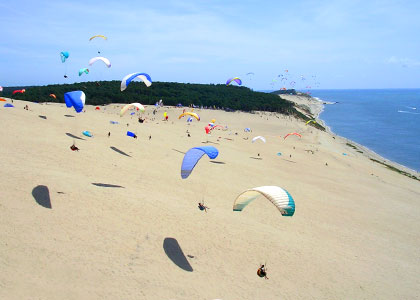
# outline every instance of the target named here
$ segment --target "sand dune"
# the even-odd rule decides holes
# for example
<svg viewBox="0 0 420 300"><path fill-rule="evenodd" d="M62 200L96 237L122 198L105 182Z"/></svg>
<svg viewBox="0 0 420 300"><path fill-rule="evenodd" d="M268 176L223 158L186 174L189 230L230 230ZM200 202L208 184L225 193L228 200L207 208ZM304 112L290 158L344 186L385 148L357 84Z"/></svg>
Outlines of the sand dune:
<svg viewBox="0 0 420 300"><path fill-rule="evenodd" d="M0 189L0 299L413 299L420 295L419 231L420 227L420 182L401 175L371 161L366 155L346 146L346 141L291 118L271 113L254 114L195 109L203 121L187 124L185 119L177 120L182 108L161 108L154 117L152 107L146 107L147 122L140 125L135 116L118 117L121 105L112 104L95 111L94 106L86 106L86 113L77 114L63 104L43 105L14 100L15 109L0 107L1 174ZM292 218L282 217L272 204L262 198L252 203L242 212L232 212L234 198L245 189L264 185L277 185L289 191L296 201L296 213ZM180 168L184 153L194 146L214 145L220 153L213 164L205 156L186 180L181 179ZM214 117L218 124L229 126L227 131L215 130L210 137L204 134L204 126ZM260 263L267 263L269 281L257 277L256 272ZM211 208L207 213L198 210L197 203L203 200ZM251 138L258 135L265 136L267 143L251 143ZM282 136L293 131L301 133L303 138L292 136L284 140ZM126 130L136 132L138 139L127 137ZM92 139L81 134L84 130L93 132ZM169 122L162 121L164 111L168 112ZM69 150L74 141L80 151ZM244 133L244 127L252 127L252 133ZM28 103L29 111L22 109Z"/></svg>

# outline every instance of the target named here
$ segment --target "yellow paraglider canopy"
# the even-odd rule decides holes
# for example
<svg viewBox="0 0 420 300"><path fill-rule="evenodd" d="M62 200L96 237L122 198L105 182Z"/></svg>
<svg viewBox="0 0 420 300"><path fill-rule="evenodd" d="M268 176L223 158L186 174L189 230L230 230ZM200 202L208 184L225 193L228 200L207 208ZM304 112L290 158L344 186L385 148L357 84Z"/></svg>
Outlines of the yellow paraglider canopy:
<svg viewBox="0 0 420 300"><path fill-rule="evenodd" d="M92 36L89 40L90 41L94 39L95 38L100 37L104 39L105 40L107 40L107 37L103 35L96 35Z"/></svg>
<svg viewBox="0 0 420 300"><path fill-rule="evenodd" d="M200 118L198 114L191 112L184 112L186 113L182 113L179 117L179 119L180 119L185 116L188 115L189 115L195 118L199 121L200 121Z"/></svg>

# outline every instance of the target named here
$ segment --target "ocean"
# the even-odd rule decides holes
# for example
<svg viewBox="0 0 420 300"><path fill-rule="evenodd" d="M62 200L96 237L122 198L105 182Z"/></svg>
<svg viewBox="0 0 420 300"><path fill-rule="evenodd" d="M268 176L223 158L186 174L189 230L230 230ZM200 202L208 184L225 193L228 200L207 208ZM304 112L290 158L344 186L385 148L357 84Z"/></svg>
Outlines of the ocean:
<svg viewBox="0 0 420 300"><path fill-rule="evenodd" d="M370 149L383 157L420 172L420 89L367 89L359 90L353 89L351 90L312 90L311 95L325 101L338 102L332 105L325 105L320 117L332 131L336 134L354 141Z"/></svg>

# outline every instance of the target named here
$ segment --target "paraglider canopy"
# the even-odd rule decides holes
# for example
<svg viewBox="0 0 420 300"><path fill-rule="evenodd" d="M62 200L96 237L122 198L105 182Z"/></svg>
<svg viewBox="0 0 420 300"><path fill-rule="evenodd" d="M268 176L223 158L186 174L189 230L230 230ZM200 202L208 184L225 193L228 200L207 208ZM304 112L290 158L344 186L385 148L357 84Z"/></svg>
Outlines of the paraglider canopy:
<svg viewBox="0 0 420 300"><path fill-rule="evenodd" d="M65 51L64 51L60 53L60 55L62 63L64 63L66 60L67 59L69 58L69 52Z"/></svg>
<svg viewBox="0 0 420 300"><path fill-rule="evenodd" d="M11 104L9 103L7 103L3 105L5 106L3 107L15 107Z"/></svg>
<svg viewBox="0 0 420 300"><path fill-rule="evenodd" d="M199 115L193 112L184 112L186 113L182 113L179 117L179 119L180 119L185 116L188 115L193 117L197 120L200 121L200 119Z"/></svg>
<svg viewBox="0 0 420 300"><path fill-rule="evenodd" d="M229 85L233 82L235 82L239 85L243 84L242 83L241 79L238 77L233 77L235 78L230 78L226 81L226 85Z"/></svg>
<svg viewBox="0 0 420 300"><path fill-rule="evenodd" d="M68 92L64 94L64 99L67 107L74 107L74 108L78 114L79 113L83 110L85 103L86 96L85 95L83 91L71 91L73 92Z"/></svg>
<svg viewBox="0 0 420 300"><path fill-rule="evenodd" d="M182 179L186 179L191 173L195 166L205 153L211 159L213 159L217 157L219 152L218 151L215 147L211 146L203 146L201 147L195 147L188 150L183 159L181 167L181 175Z"/></svg>
<svg viewBox="0 0 420 300"><path fill-rule="evenodd" d="M89 69L87 68L81 68L78 73L80 77L83 73L88 74L89 74Z"/></svg>
<svg viewBox="0 0 420 300"><path fill-rule="evenodd" d="M111 63L110 63L109 59L108 59L104 57L93 57L95 58L91 58L88 63L90 66L97 61L101 61L109 68L111 67Z"/></svg>
<svg viewBox="0 0 420 300"><path fill-rule="evenodd" d="M96 110L100 110L100 107L97 106L95 109Z"/></svg>
<svg viewBox="0 0 420 300"><path fill-rule="evenodd" d="M56 95L51 93L50 95L49 93L49 96L55 99L56 99Z"/></svg>
<svg viewBox="0 0 420 300"><path fill-rule="evenodd" d="M23 93L21 94L25 93L25 89L20 89L22 90L15 90L12 92L12 96L13 95L17 93Z"/></svg>
<svg viewBox="0 0 420 300"><path fill-rule="evenodd" d="M302 136L299 134L295 132L291 133L288 133L288 134L284 136L284 138L285 140L288 136L295 135L301 138Z"/></svg>
<svg viewBox="0 0 420 300"><path fill-rule="evenodd" d="M89 131L85 131L81 132L84 133L82 134L88 137L92 137L93 136L91 132Z"/></svg>
<svg viewBox="0 0 420 300"><path fill-rule="evenodd" d="M284 216L293 216L295 211L295 203L291 195L285 190L277 186L263 186L249 189L242 193L235 199L233 207L233 211L242 211L248 204L262 195L275 205L280 212Z"/></svg>
<svg viewBox="0 0 420 300"><path fill-rule="evenodd" d="M89 41L90 41L94 39L94 38L98 38L99 37L105 39L103 40L107 40L107 37L103 35L95 35L91 37L90 36Z"/></svg>
<svg viewBox="0 0 420 300"><path fill-rule="evenodd" d="M253 143L258 140L260 140L265 143L266 143L266 139L264 137L260 136L257 136L252 139L252 143Z"/></svg>
<svg viewBox="0 0 420 300"><path fill-rule="evenodd" d="M129 74L124 77L121 82L121 88L120 86L121 91L124 91L127 87L133 80L137 78L143 81L147 87L150 87L152 85L152 81L151 77L147 74L145 73L141 73L137 72L135 73Z"/></svg>
<svg viewBox="0 0 420 300"><path fill-rule="evenodd" d="M130 103L132 104L128 104L123 107L120 112L120 117L122 117L127 111L128 110L135 107L136 109L142 111L140 112L144 112L145 110L144 106L142 104L138 103Z"/></svg>

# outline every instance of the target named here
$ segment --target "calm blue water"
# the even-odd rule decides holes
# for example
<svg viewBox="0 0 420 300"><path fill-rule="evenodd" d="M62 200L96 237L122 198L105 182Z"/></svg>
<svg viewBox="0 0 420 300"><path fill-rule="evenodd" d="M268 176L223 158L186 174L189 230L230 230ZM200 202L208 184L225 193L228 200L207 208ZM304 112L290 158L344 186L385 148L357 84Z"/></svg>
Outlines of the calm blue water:
<svg viewBox="0 0 420 300"><path fill-rule="evenodd" d="M339 102L333 105L325 105L324 111L320 117L331 129L335 133L367 147L383 157L420 172L420 89L382 89L380 90L312 90L311 95L326 101Z"/></svg>

